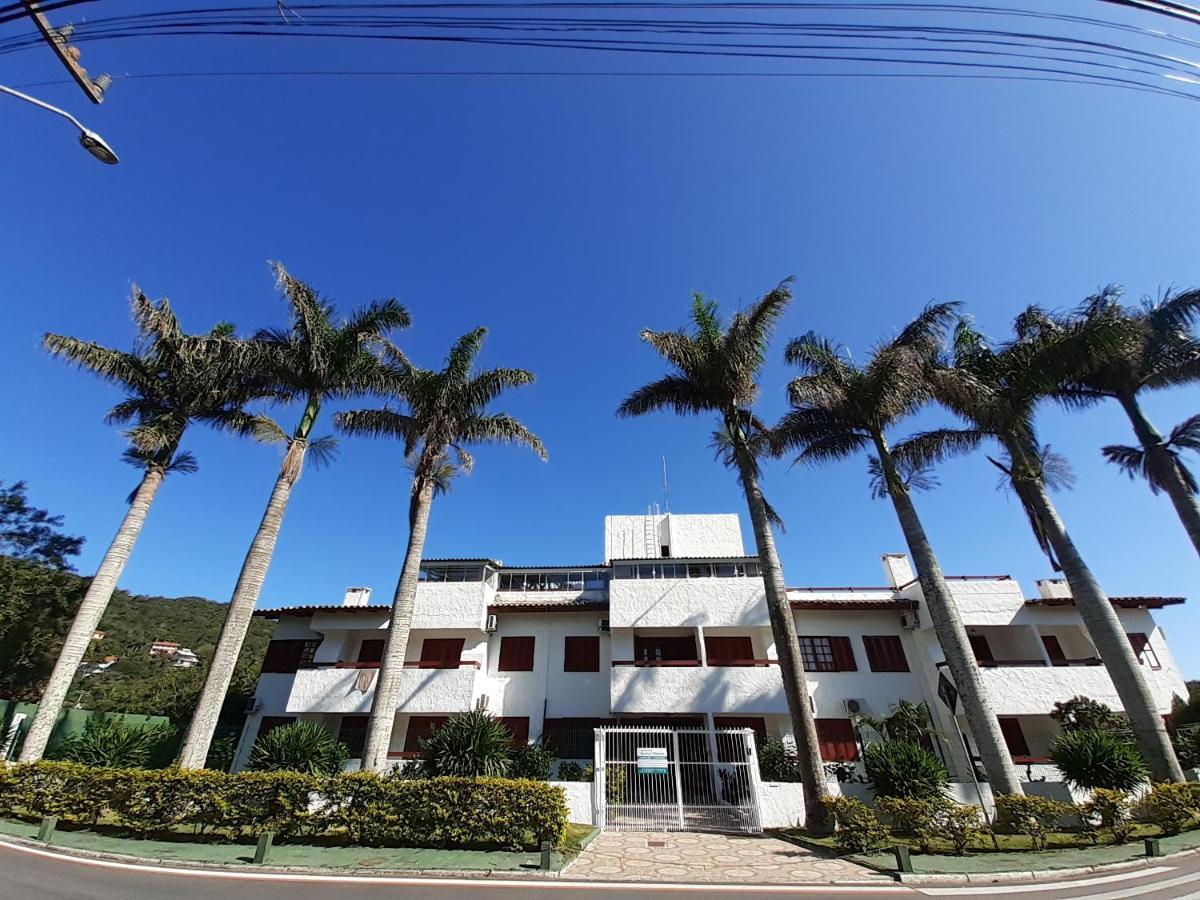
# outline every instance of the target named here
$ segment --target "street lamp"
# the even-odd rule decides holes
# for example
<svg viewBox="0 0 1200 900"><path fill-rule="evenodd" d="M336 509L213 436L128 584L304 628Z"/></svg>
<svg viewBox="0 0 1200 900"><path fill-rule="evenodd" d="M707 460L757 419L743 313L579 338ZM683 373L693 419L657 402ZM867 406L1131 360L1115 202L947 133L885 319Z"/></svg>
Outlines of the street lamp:
<svg viewBox="0 0 1200 900"><path fill-rule="evenodd" d="M116 154L100 135L88 129L71 114L63 110L6 86L0 84L0 93L5 93L52 112L68 120L80 131L80 144L93 156L106 164L115 165L119 160Z"/></svg>

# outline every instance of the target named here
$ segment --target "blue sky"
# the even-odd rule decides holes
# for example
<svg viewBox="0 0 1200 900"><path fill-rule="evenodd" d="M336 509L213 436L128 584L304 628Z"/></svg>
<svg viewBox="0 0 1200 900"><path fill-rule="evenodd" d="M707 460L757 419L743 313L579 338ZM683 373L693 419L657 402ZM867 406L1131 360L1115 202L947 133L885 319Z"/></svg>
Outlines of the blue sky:
<svg viewBox="0 0 1200 900"><path fill-rule="evenodd" d="M120 462L121 435L100 421L117 394L43 354L38 341L47 330L128 346L130 284L169 298L193 330L227 318L244 331L284 321L266 261L279 260L346 308L378 296L397 296L415 317L400 343L423 365L437 365L453 338L482 323L491 329L483 362L534 369L539 381L502 402L545 439L550 463L510 448L480 450L475 473L435 506L426 555L485 555L524 565L599 561L605 513L637 513L662 500L661 457L668 457L673 512L742 511L738 489L707 448L711 422L662 416L619 422L612 413L625 393L663 371L637 331L681 325L692 289L706 291L731 309L795 274L795 296L764 375L763 413L782 413L785 339L815 328L863 354L932 299L963 301L985 331L1001 337L1025 303L1068 307L1109 281L1124 284L1130 297L1200 283L1194 224L1200 193L1194 173L1200 122L1188 101L1074 85L924 80L538 77L120 80L102 107L91 108L70 84L37 88L39 95L69 107L114 144L123 163L104 168L82 152L60 120L0 97L0 292L7 320L0 332L0 386L6 407L0 478L28 480L31 496L89 539L79 570L95 568L137 475ZM262 605L336 601L347 584L372 585L380 602L390 597L403 555L407 475L394 444L347 439L332 470L306 472L293 498ZM196 430L187 439L202 468L165 485L121 584L132 592L228 598L279 463L277 450ZM1084 554L1111 594L1194 595L1200 566L1167 502L1102 463L1099 446L1133 439L1119 410L1108 405L1080 415L1044 410L1043 438L1074 462L1079 485L1057 501ZM780 543L789 585L880 584L879 553L904 549L889 505L870 499L864 458L812 471L769 465L765 487L789 526ZM291 42L141 40L87 45L83 61L95 71L157 71L226 68L613 68L612 64L559 51ZM995 472L981 454L943 467L941 488L918 502L947 572L1014 575L1033 593L1035 578L1050 576L1015 500L995 491ZM21 84L62 77L48 51L0 56L0 83ZM1183 639L1200 621L1194 605L1160 614L1187 675L1200 675L1200 651ZM1164 430L1196 411L1200 391L1191 388L1146 398L1147 411ZM913 427L949 421L930 410Z"/></svg>

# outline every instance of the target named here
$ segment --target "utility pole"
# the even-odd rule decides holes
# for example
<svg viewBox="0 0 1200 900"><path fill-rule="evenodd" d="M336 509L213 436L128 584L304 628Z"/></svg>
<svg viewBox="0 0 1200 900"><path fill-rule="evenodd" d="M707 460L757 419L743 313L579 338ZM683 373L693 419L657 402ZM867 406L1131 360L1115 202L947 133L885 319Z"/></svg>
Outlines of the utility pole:
<svg viewBox="0 0 1200 900"><path fill-rule="evenodd" d="M89 77L87 70L78 63L80 53L79 49L69 44L68 39L73 30L71 24L60 28L53 27L39 8L37 0L22 0L25 9L45 39L76 82L94 104L100 104L105 90L111 83L111 77L105 74L100 75L94 80Z"/></svg>

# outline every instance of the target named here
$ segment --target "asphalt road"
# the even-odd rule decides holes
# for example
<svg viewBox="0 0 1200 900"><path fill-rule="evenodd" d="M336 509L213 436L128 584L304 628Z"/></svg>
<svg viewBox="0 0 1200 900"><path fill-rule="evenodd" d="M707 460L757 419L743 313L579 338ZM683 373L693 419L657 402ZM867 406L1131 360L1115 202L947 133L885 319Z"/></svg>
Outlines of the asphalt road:
<svg viewBox="0 0 1200 900"><path fill-rule="evenodd" d="M177 869L157 870L104 861L86 860L0 843L0 897L4 900L159 900L163 898L198 898L202 900L325 900L329 897L394 897L409 900L447 900L461 897L476 900L548 900L573 894L595 900L662 900L682 896L740 896L777 900L802 896L876 900L893 897L908 900L970 898L1001 900L1027 894L1026 900L1200 900L1200 856L1191 856L1147 868L1115 872L1054 883L984 885L968 887L847 886L669 885L610 884L561 880L505 882L501 880L373 878L358 879L336 876L275 875L264 872L211 872Z"/></svg>

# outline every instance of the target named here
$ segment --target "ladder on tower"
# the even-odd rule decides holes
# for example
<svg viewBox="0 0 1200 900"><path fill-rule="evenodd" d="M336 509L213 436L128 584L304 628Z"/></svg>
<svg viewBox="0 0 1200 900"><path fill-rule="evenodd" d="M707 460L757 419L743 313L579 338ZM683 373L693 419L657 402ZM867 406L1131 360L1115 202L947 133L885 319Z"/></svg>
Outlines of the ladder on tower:
<svg viewBox="0 0 1200 900"><path fill-rule="evenodd" d="M658 515L657 504L647 507L647 513L644 519L644 558L651 559L659 557L661 551L658 534Z"/></svg>

